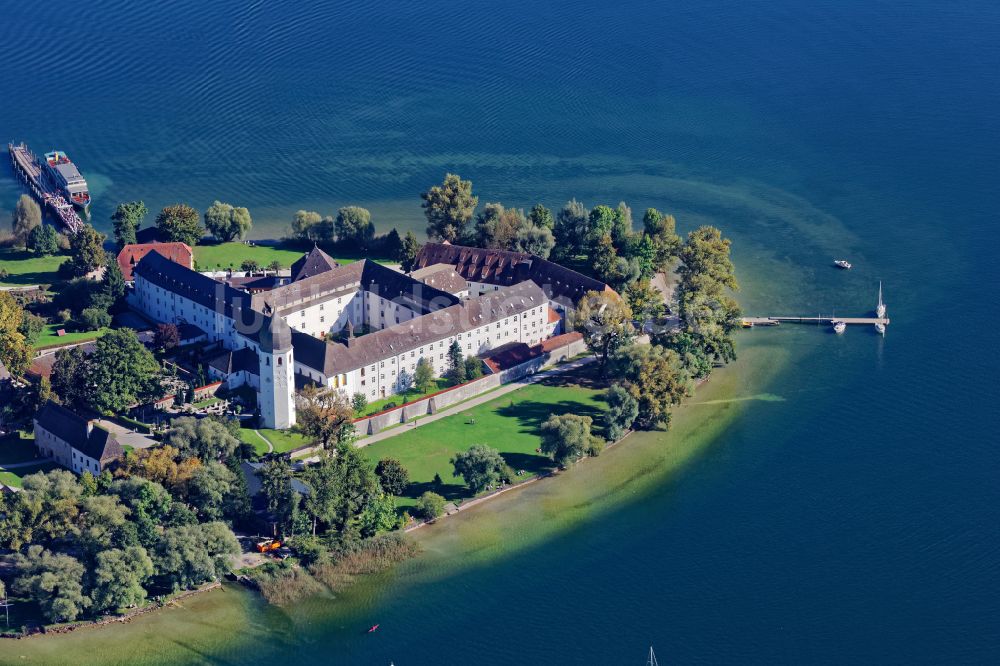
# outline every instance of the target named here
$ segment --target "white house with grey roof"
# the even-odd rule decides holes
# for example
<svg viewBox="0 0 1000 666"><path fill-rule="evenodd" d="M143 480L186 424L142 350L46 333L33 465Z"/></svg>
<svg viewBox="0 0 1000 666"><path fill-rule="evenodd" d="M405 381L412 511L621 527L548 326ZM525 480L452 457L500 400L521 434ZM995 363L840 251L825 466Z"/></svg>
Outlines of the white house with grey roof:
<svg viewBox="0 0 1000 666"><path fill-rule="evenodd" d="M37 413L34 419L34 433L36 446L42 454L79 475L86 471L96 476L102 472L108 464L125 454L114 434L58 404L48 401Z"/></svg>
<svg viewBox="0 0 1000 666"><path fill-rule="evenodd" d="M439 376L447 370L447 349L456 341L465 355L476 355L509 343L537 344L553 334L554 296L605 285L555 265L545 271L559 277L559 288L539 284L529 277L516 281L505 275L503 282L463 300L469 291L461 288L465 278L459 268L424 271L425 283L367 259L341 266L316 247L295 264L291 283L253 294L216 281L151 252L134 268L135 287L129 301L153 320L198 326L210 342L218 342L225 350L209 363L209 372L232 387L246 384L257 390L260 415L265 428L287 428L295 424L294 386L310 382L351 394L360 393L373 400L405 390L420 358L426 358ZM562 283L575 275L580 284L567 289ZM337 333L341 340L327 339Z"/></svg>

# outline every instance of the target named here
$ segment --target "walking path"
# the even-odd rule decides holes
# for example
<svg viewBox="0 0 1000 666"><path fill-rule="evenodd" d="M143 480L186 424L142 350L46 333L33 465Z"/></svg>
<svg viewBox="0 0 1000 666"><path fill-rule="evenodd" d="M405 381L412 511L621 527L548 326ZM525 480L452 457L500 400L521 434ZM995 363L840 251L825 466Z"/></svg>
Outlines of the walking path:
<svg viewBox="0 0 1000 666"><path fill-rule="evenodd" d="M268 449L268 453L274 453L274 447L272 443L261 433L255 429L254 431L256 435L262 439L267 445Z"/></svg>

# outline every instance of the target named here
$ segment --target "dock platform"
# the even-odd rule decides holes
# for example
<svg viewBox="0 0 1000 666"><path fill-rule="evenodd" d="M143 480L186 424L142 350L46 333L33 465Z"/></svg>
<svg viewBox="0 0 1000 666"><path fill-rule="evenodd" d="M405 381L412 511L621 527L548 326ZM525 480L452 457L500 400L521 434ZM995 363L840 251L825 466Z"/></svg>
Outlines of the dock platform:
<svg viewBox="0 0 1000 666"><path fill-rule="evenodd" d="M41 165L37 158L27 147L24 143L17 144L9 143L8 148L14 170L19 178L31 192L44 208L48 208L64 227L68 233L75 233L81 229L84 223L71 204L54 188L47 181L43 175Z"/></svg>

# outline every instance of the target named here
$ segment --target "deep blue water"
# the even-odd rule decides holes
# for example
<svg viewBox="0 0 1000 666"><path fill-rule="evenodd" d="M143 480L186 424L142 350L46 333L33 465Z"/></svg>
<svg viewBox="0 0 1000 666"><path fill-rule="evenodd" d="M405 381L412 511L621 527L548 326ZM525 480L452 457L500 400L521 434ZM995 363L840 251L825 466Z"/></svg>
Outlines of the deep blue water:
<svg viewBox="0 0 1000 666"><path fill-rule="evenodd" d="M377 613L408 625L372 644L343 646L332 627L329 640L301 646L302 655L349 663L443 664L462 663L638 663L650 642L666 663L988 663L1000 659L1000 453L997 446L996 195L1000 162L1000 6L993 2L866 1L578 2L427 2L9 3L0 22L0 134L69 151L93 185L99 227L119 200L144 198L151 209L180 200L204 209L215 197L250 207L262 236L276 236L297 207L331 213L343 204L365 203L380 224L422 229L418 193L450 170L472 179L483 201L558 206L568 198L670 210L684 228L711 221L735 239L746 309L763 314L864 311L872 305L876 280L885 280L892 324L884 343L857 329L840 338L807 329L753 332L793 349L795 359L768 387L786 400L748 408L719 442L662 489L600 521L495 564L380 597ZM0 170L0 215L6 216L16 198L16 185ZM828 268L842 254L857 264L847 275Z"/></svg>

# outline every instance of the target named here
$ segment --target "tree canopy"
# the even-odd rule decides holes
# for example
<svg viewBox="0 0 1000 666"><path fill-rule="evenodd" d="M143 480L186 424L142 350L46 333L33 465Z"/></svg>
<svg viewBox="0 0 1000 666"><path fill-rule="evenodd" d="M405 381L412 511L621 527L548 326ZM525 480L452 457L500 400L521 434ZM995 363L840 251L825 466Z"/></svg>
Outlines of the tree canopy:
<svg viewBox="0 0 1000 666"><path fill-rule="evenodd" d="M11 219L12 231L15 241L24 247L26 243L29 235L31 231L42 223L42 214L41 209L31 196L27 194L21 194L15 206Z"/></svg>
<svg viewBox="0 0 1000 666"><path fill-rule="evenodd" d="M130 329L118 329L109 331L97 339L94 352L85 366L93 388L88 401L93 408L103 413L118 413L137 403L142 403L160 397L160 366L153 356L138 339L134 331Z"/></svg>
<svg viewBox="0 0 1000 666"><path fill-rule="evenodd" d="M137 243L137 231L140 227L148 211L143 201L132 201L118 204L112 216L114 236L119 249L128 244Z"/></svg>
<svg viewBox="0 0 1000 666"><path fill-rule="evenodd" d="M478 197L472 194L472 181L463 181L458 175L448 173L441 186L436 185L420 195L423 201L422 206L428 223L427 234L431 239L454 242L462 235L471 219L478 202Z"/></svg>
<svg viewBox="0 0 1000 666"><path fill-rule="evenodd" d="M354 415L353 405L341 391L309 385L295 395L296 407L296 429L304 434L321 442L325 449L333 442L340 442L349 439L353 433L352 419Z"/></svg>
<svg viewBox="0 0 1000 666"><path fill-rule="evenodd" d="M575 330L581 332L588 347L600 360L601 372L605 370L609 357L630 342L634 336L632 321L632 313L628 305L615 292L605 291L603 292L589 292L580 300L573 318Z"/></svg>
<svg viewBox="0 0 1000 666"><path fill-rule="evenodd" d="M103 245L106 237L91 226L85 223L76 233L69 235L70 257L66 263L69 273L74 277L81 277L106 264L107 258Z"/></svg>
<svg viewBox="0 0 1000 666"><path fill-rule="evenodd" d="M245 238L252 226L252 219L247 208L243 207L236 207L216 200L206 211L204 215L205 227L218 240L226 242Z"/></svg>
<svg viewBox="0 0 1000 666"><path fill-rule="evenodd" d="M551 457L558 465L565 467L587 455L597 455L603 446L603 440L592 434L592 417L566 414L550 416L541 426L540 431L542 439L541 449L543 453Z"/></svg>
<svg viewBox="0 0 1000 666"><path fill-rule="evenodd" d="M27 244L27 248L42 256L52 255L58 253L59 249L59 235L55 228L50 225L41 224L31 229L28 235Z"/></svg>
<svg viewBox="0 0 1000 666"><path fill-rule="evenodd" d="M338 241L360 248L367 248L373 240L375 235L375 227L371 220L371 214L367 209L355 206L339 208L335 221L335 230Z"/></svg>
<svg viewBox="0 0 1000 666"><path fill-rule="evenodd" d="M192 247L196 245L204 235L205 230L202 226L199 214L195 209L185 204L176 204L162 208L156 219L156 226L164 238L169 241L185 243Z"/></svg>
<svg viewBox="0 0 1000 666"><path fill-rule="evenodd" d="M453 476L462 477L473 493L478 493L488 486L497 484L504 475L506 464L498 451L486 445L478 444L470 447L467 451L456 454L451 461L454 468Z"/></svg>
<svg viewBox="0 0 1000 666"><path fill-rule="evenodd" d="M21 376L27 369L32 356L32 352L24 334L21 329L25 316L24 310L9 291L0 291L0 360L13 376Z"/></svg>
<svg viewBox="0 0 1000 666"><path fill-rule="evenodd" d="M225 424L214 418L199 418L185 416L173 419L165 436L165 442L176 448L181 456L199 458L202 462L224 460L233 455L240 445L240 440L233 436Z"/></svg>

